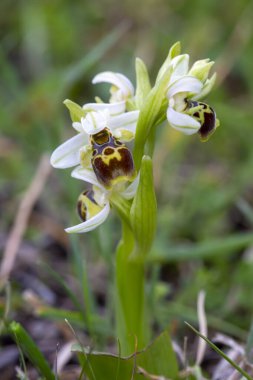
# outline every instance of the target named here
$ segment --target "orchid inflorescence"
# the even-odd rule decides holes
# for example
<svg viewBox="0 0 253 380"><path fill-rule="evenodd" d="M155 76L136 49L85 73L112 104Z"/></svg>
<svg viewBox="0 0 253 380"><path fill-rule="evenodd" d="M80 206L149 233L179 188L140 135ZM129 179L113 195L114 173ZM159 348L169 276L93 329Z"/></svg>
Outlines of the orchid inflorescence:
<svg viewBox="0 0 253 380"><path fill-rule="evenodd" d="M135 137L139 131L145 130L141 116L150 109L150 99L156 99L156 93L159 97L158 108L153 110L158 114L151 117L156 121L146 132L147 140L150 135L151 128L157 128L157 119L161 123L167 119L169 125L175 129L188 135L198 133L202 141L206 141L215 130L219 124L214 111L208 104L199 101L209 93L215 83L216 73L209 78L209 72L214 63L207 59L196 61L189 70L189 55L180 53L180 44L176 43L170 50L168 56L158 72L155 86L151 88L145 64L138 58L136 67L137 79L136 77L137 86L136 91L128 78L121 74L109 71L100 73L94 77L92 84L103 83L111 83L109 103L105 103L98 97L94 103L86 104L82 107L68 99L64 102L70 112L73 127L78 133L56 149L51 156L51 164L57 168L65 168L74 167L71 176L88 183L92 186L79 196L77 207L82 223L66 229L70 233L88 232L103 223L109 214L111 205L115 204L114 200L117 196L126 201L130 210L129 201L135 197L139 181L139 174L134 163L134 159L130 149L126 144L132 140L136 144Z"/></svg>

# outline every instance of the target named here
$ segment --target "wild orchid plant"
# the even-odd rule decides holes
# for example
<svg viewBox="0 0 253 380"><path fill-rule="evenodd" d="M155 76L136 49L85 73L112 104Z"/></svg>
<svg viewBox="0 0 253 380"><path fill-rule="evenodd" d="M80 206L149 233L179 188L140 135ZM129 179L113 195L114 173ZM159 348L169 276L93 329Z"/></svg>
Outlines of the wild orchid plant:
<svg viewBox="0 0 253 380"><path fill-rule="evenodd" d="M187 135L198 133L202 141L206 141L215 130L219 124L214 111L208 104L199 101L210 92L214 84L216 75L214 73L209 79L209 72L214 63L208 59L197 61L189 69L189 55L180 53L180 44L176 43L172 46L166 59L159 71L154 86L151 86L146 66L142 60L136 59L136 89L125 75L108 71L96 75L92 82L95 84L105 82L111 84L109 104L97 97L95 102L81 106L69 100L64 102L69 109L73 128L77 131L76 135L58 147L51 156L51 164L57 168L65 168L74 167L71 176L85 182L86 189L78 198L77 209L82 222L65 230L69 233L79 233L91 231L104 222L112 209L116 209L122 224L122 236L117 249L115 261L115 285L117 332L123 356L145 347L150 340L150 326L145 299L145 272L146 260L155 235L156 225L156 199L153 181L152 157L155 144L155 132L159 125L166 124ZM133 139L133 154L126 144Z"/></svg>

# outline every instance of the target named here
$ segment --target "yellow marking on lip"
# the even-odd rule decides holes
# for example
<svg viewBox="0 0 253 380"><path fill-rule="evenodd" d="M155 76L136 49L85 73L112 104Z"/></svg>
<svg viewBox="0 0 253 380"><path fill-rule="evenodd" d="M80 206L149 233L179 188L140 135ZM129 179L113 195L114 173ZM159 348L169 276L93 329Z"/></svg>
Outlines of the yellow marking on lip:
<svg viewBox="0 0 253 380"><path fill-rule="evenodd" d="M118 160L116 161L121 161L122 159L122 157L118 149L119 148L115 148L109 147L115 151L112 154L108 155L107 155L103 153L104 151L100 154L94 157L94 159L98 158L100 157L104 163L108 166L110 165L110 161L114 159ZM120 149L123 149L121 146ZM104 150L107 149L106 147Z"/></svg>
<svg viewBox="0 0 253 380"><path fill-rule="evenodd" d="M78 213L81 219L84 221L88 220L99 213L100 212L102 208L96 203L93 200L89 198L89 192L84 193L86 194L83 193L79 196L78 201Z"/></svg>
<svg viewBox="0 0 253 380"><path fill-rule="evenodd" d="M107 128L105 128L105 129L99 132L98 133L91 136L91 142L99 145L103 145L109 142L111 134Z"/></svg>

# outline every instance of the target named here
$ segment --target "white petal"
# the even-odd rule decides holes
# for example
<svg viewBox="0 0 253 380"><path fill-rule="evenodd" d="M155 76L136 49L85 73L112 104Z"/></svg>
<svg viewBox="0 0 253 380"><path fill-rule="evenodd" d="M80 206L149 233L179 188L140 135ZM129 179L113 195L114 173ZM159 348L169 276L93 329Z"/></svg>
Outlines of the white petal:
<svg viewBox="0 0 253 380"><path fill-rule="evenodd" d="M93 169L85 168L79 165L79 166L74 169L71 174L72 177L78 179L82 180L96 186L101 188L104 189L104 188L98 181Z"/></svg>
<svg viewBox="0 0 253 380"><path fill-rule="evenodd" d="M87 135L84 133L79 133L79 134L75 136L68 140L57 148L55 150L52 154L50 160L51 165L56 168L66 168L74 166L80 163L80 152L79 152L81 147L87 144L88 140Z"/></svg>
<svg viewBox="0 0 253 380"><path fill-rule="evenodd" d="M185 54L177 56L171 60L171 65L173 68L172 74L170 79L170 83L172 83L180 77L187 75L189 66L189 56L188 54Z"/></svg>
<svg viewBox="0 0 253 380"><path fill-rule="evenodd" d="M203 86L202 82L197 79L194 77L189 76L185 76L178 79L171 85L170 85L167 93L167 97L168 99L172 97L176 94L182 92L190 92L196 94L200 92Z"/></svg>
<svg viewBox="0 0 253 380"><path fill-rule="evenodd" d="M98 74L93 78L92 83L95 84L104 82L109 83L115 86L122 91L122 93L126 96L133 96L134 94L134 88L132 84L129 79L125 76L119 73L112 72L108 71L109 72L103 72Z"/></svg>
<svg viewBox="0 0 253 380"><path fill-rule="evenodd" d="M125 199L132 199L135 195L139 182L139 174L135 179L121 194Z"/></svg>
<svg viewBox="0 0 253 380"><path fill-rule="evenodd" d="M105 221L109 214L110 210L110 206L109 202L107 202L102 210L97 214L91 218L86 221L74 226L70 227L64 230L68 233L83 233L88 232L96 228Z"/></svg>
<svg viewBox="0 0 253 380"><path fill-rule="evenodd" d="M192 117L186 114L181 113L176 111L172 109L174 108L169 107L167 111L167 118L171 126L177 130L182 132L185 134L190 135L195 133L199 130L201 126L199 122L197 121Z"/></svg>
<svg viewBox="0 0 253 380"><path fill-rule="evenodd" d="M109 126L113 133L118 129L122 129L130 131L134 133L135 134L136 127L138 120L140 110L135 110L137 111L130 111L114 117L110 119L110 124Z"/></svg>
<svg viewBox="0 0 253 380"><path fill-rule="evenodd" d="M124 101L119 101L121 102L111 103L88 103L83 106L83 109L88 110L99 111L103 111L104 109L108 109L110 115L112 116L125 112L125 108L126 102Z"/></svg>
<svg viewBox="0 0 253 380"><path fill-rule="evenodd" d="M73 128L79 132L82 132L82 124L79 122L73 122L72 124Z"/></svg>
<svg viewBox="0 0 253 380"><path fill-rule="evenodd" d="M81 122L83 130L84 131L89 135L98 133L106 127L108 126L109 116L109 114L108 109L104 109L100 111L94 111L88 112L86 117L85 118L81 118Z"/></svg>

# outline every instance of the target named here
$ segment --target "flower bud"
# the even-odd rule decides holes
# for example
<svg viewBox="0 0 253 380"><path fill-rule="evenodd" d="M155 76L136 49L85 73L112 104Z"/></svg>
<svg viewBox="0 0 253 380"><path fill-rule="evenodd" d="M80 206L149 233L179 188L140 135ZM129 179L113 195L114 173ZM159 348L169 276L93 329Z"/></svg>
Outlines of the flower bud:
<svg viewBox="0 0 253 380"><path fill-rule="evenodd" d="M210 59L202 59L204 60L199 60L194 63L189 72L188 75L196 77L198 79L203 83L207 80L210 70L214 63L215 62L208 60Z"/></svg>

